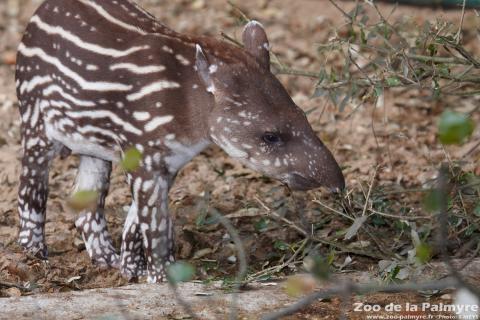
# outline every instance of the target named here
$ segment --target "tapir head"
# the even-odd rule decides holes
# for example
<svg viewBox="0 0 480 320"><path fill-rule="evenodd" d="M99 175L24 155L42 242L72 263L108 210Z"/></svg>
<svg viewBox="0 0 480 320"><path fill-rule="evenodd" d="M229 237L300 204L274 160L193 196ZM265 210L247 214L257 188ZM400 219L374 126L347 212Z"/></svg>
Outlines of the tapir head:
<svg viewBox="0 0 480 320"><path fill-rule="evenodd" d="M197 46L196 61L196 69L206 88L214 96L215 104L209 115L209 137L232 157L239 160L249 167L262 173L285 183L294 190L307 190L323 186L333 190L344 189L345 183L341 170L331 153L313 131L304 113L293 101L283 86L270 71L269 46L266 34L262 26L258 22L252 21L245 28L243 34L244 49L235 49L241 52L235 60L232 53L229 54L230 61L226 63L214 56L206 55L200 46Z"/></svg>

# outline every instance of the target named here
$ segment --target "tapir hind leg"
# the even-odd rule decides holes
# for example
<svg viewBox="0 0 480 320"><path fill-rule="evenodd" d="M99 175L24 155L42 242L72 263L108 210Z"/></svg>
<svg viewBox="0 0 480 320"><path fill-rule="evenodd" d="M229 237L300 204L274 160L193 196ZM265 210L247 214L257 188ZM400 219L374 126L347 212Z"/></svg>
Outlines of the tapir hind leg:
<svg viewBox="0 0 480 320"><path fill-rule="evenodd" d="M105 199L108 193L110 177L112 166L111 162L88 156L81 156L80 163L75 185L74 192L85 191L93 191L97 193L97 204L92 208L84 209L75 222L77 229L81 234L86 246L86 249L91 259L98 265L115 267L119 267L119 257L113 246L111 237L108 232L104 212Z"/></svg>
<svg viewBox="0 0 480 320"><path fill-rule="evenodd" d="M55 150L60 149L53 142L49 140L45 133L44 121L39 110L39 102L32 104L26 104L22 109L22 122L21 129L23 153L21 165L20 181L18 195L18 208L20 224L20 228L18 242L27 250L39 258L46 259L48 255L45 240L45 229L46 209L48 194L48 186L49 170L51 162L56 153Z"/></svg>

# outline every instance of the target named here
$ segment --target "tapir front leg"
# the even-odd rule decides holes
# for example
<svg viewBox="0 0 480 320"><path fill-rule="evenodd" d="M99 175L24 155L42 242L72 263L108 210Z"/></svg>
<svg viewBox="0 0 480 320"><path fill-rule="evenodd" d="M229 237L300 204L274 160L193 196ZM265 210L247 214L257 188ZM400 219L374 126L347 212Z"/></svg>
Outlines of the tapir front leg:
<svg viewBox="0 0 480 320"><path fill-rule="evenodd" d="M138 232L140 233L142 239L143 251L147 266L147 274L149 283L161 282L166 280L166 268L169 264L174 262L174 244L173 223L168 213L168 178L161 175L157 172L150 172L140 169L131 174L130 182L132 185L132 190L134 201L136 205L136 217L129 215L127 223L130 227L125 229L122 247L127 250L122 252L122 263L133 262L138 259L135 255L129 252L137 246Z"/></svg>
<svg viewBox="0 0 480 320"><path fill-rule="evenodd" d="M138 209L135 201L132 201L125 223L122 235L121 254L121 267L120 269L123 275L124 275L130 280L146 275L146 264L141 233L138 218Z"/></svg>

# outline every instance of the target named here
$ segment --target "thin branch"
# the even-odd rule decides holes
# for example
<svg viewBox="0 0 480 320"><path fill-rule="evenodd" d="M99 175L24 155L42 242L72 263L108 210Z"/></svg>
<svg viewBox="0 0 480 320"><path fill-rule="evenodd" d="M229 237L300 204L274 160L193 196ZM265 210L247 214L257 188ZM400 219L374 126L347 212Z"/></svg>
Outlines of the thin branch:
<svg viewBox="0 0 480 320"><path fill-rule="evenodd" d="M243 44L242 43L238 41L234 38L222 31L221 33L220 31L220 35L227 40L240 47L243 47Z"/></svg>
<svg viewBox="0 0 480 320"><path fill-rule="evenodd" d="M460 24L456 35L455 37L457 45L458 44L460 44L461 38L461 33L464 21L465 14L466 0L463 0L462 11Z"/></svg>
<svg viewBox="0 0 480 320"><path fill-rule="evenodd" d="M465 281L463 277L455 267L447 250L448 234L448 198L447 196L449 192L448 179L448 164L442 164L439 175L438 186L438 190L442 195L440 203L440 211L438 215L439 229L437 236L437 245L439 250L451 276L454 277L461 286L466 288L478 297L480 298L480 290Z"/></svg>
<svg viewBox="0 0 480 320"><path fill-rule="evenodd" d="M239 16L245 21L250 21L250 18L235 4L231 1L230 0L226 2L239 14Z"/></svg>
<svg viewBox="0 0 480 320"><path fill-rule="evenodd" d="M368 211L369 211L373 214L377 214L382 216L395 219L406 220L431 220L431 216L403 216L387 213L382 212L369 208Z"/></svg>
<svg viewBox="0 0 480 320"><path fill-rule="evenodd" d="M378 168L379 166L377 165L374 172L369 185L369 189L366 197L365 198L365 202L364 207L362 212L362 216L365 216L366 210L367 212L368 203L373 185L375 180L376 174L377 176Z"/></svg>
<svg viewBox="0 0 480 320"><path fill-rule="evenodd" d="M315 203L316 203L329 210L332 212L337 214L343 217L352 221L356 220L352 217L351 216L347 215L346 214L331 207L323 203L320 200L316 199L315 199L311 201Z"/></svg>
<svg viewBox="0 0 480 320"><path fill-rule="evenodd" d="M238 291L245 277L247 270L247 264L245 250L242 242L238 233L229 220L222 215L212 210L211 214L226 228L232 239L235 245L237 252L239 263L239 270L236 277L235 284L235 289L232 294L232 298L230 310L230 319L232 320L237 319L237 299Z"/></svg>
<svg viewBox="0 0 480 320"><path fill-rule="evenodd" d="M478 141L468 152L463 155L463 157L466 157L472 154L473 154L473 153L476 149L480 147L480 141ZM479 92L480 94L480 91Z"/></svg>
<svg viewBox="0 0 480 320"><path fill-rule="evenodd" d="M465 59L463 59L456 57L448 57L428 56L416 54L406 54L406 57L410 59L423 62L434 63L442 64L461 65L471 65L471 62Z"/></svg>

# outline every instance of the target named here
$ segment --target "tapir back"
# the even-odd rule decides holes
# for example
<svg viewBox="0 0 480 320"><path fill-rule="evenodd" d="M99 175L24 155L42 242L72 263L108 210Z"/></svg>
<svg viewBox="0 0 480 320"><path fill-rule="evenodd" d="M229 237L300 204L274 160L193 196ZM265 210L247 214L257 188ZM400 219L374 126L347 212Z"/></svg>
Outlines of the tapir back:
<svg viewBox="0 0 480 320"><path fill-rule="evenodd" d="M119 150L127 145L135 145L139 140L146 141L151 145L159 143L158 139L174 131L179 131L178 139L185 143L195 143L196 132L192 130L192 117L201 117L201 113L194 109L201 107L208 108L211 103L204 95L197 77L192 76L194 45L189 37L180 35L159 23L142 9L126 0L112 1L72 0L46 0L31 19L19 49L17 69L17 88L25 128L37 126L37 121L45 121L46 130L50 138L59 141L74 151L98 156L98 150L108 160L115 160ZM32 119L29 114L43 113L43 119L36 117ZM194 130L206 130L197 126Z"/></svg>

